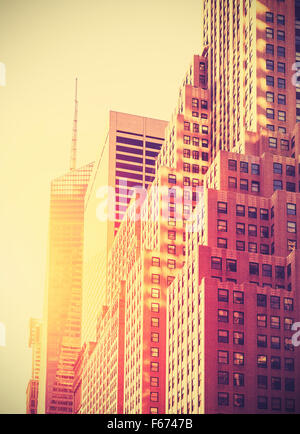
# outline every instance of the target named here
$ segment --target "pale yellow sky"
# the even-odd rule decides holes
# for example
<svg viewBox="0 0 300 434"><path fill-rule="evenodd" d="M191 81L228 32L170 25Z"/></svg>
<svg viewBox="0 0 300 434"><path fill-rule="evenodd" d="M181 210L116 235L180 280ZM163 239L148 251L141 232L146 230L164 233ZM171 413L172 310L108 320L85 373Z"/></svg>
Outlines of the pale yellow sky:
<svg viewBox="0 0 300 434"><path fill-rule="evenodd" d="M25 390L31 371L31 352L27 347L29 318L33 316L42 317L50 180L68 170L72 130L74 82L78 76L79 119L78 123L79 165L93 161L102 142L109 110L113 110L169 120L176 103L179 86L193 55L199 53L201 34L200 0L0 0L0 61L6 65L6 87L0 87L0 192L1 202L0 225L0 321L6 325L6 347L0 347L0 413L25 413Z"/></svg>

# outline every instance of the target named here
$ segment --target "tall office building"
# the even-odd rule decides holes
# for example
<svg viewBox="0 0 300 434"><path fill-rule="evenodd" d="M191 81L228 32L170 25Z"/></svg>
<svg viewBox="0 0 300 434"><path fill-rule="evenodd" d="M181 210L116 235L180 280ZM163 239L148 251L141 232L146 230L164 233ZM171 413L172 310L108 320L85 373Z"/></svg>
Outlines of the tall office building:
<svg viewBox="0 0 300 434"><path fill-rule="evenodd" d="M72 389L74 376L73 367L80 350L81 338L82 269L83 259L83 243L84 197L92 169L93 162L80 168L72 170L66 174L52 181L51 186L47 268L45 298L44 303L42 354L40 388L38 410L42 413L72 413L73 399Z"/></svg>
<svg viewBox="0 0 300 434"><path fill-rule="evenodd" d="M223 2L205 1L204 6L204 38L212 58L208 70L211 84L213 147L214 159L207 172L202 193L187 234L186 251L186 263L183 270L168 288L167 363L167 413L300 413L300 389L299 385L300 359L298 349L292 344L293 324L299 317L299 237L297 233L299 200L299 126L295 126L295 92L292 81L294 54L294 15L294 3L290 1ZM238 113L236 120L242 120L240 134L230 107ZM229 87L240 81L235 98ZM230 53L234 55L231 63L226 55ZM227 74L233 66L233 74Z"/></svg>
<svg viewBox="0 0 300 434"><path fill-rule="evenodd" d="M42 325L40 320L31 318L29 326L29 341L28 345L32 350L32 372L31 377L28 384L26 392L26 414L37 414L38 395L39 387L40 368L41 348L41 329Z"/></svg>
<svg viewBox="0 0 300 434"><path fill-rule="evenodd" d="M79 379L78 370L82 371L81 381L74 385L75 396L82 395L82 402L76 406L76 412L123 412L123 401L121 389L116 393L115 388L119 386L120 379L115 383L112 379L119 376L122 356L122 338L118 334L124 334L123 301L119 299L119 290L116 283L119 272L111 273L111 264L117 261L121 267L122 280L130 269L123 264L130 252L124 253L115 237L119 239L118 232L130 201L136 190L140 189L145 193L155 174L155 162L164 140L166 121L111 111L109 117L108 132L93 171L86 196L85 205L85 225L82 340L82 347L81 363L77 364L76 374ZM111 382L109 399L104 399L95 387L91 388L89 384L98 383L107 372ZM116 339L116 346L112 341ZM107 274L107 266L110 270ZM80 398L76 399L80 403Z"/></svg>
<svg viewBox="0 0 300 434"><path fill-rule="evenodd" d="M110 111L107 132L104 143L100 150L88 187L85 202L84 270L83 283L83 308L82 331L82 344L95 341L96 337L97 316L101 313L102 306L107 305L106 282L107 257L114 239L125 213L135 188L146 189L154 178L156 158L164 140L164 133L167 122L160 120L118 112Z"/></svg>

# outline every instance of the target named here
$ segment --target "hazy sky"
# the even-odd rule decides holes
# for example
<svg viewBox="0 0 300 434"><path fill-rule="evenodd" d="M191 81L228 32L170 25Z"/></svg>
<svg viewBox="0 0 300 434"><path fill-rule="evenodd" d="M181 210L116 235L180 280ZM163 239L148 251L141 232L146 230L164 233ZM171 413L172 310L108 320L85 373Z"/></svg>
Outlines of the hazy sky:
<svg viewBox="0 0 300 434"><path fill-rule="evenodd" d="M74 107L74 81L78 76L79 119L78 123L79 165L93 161L102 142L108 118L108 111L112 110L169 120L177 101L178 89L193 55L199 53L201 25L200 0L0 0L0 61L6 65L6 86L0 88L0 192L1 202L0 225L0 322L6 325L6 347L0 347L0 413L25 413L25 391L31 372L31 351L27 347L29 318L42 316L48 220L50 180L62 174L68 169Z"/></svg>

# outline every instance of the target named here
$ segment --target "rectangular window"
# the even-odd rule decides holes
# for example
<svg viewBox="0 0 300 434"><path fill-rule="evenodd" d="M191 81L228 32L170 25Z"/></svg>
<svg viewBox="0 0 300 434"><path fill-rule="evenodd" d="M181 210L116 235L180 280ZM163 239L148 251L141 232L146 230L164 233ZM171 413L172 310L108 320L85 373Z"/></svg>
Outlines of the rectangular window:
<svg viewBox="0 0 300 434"><path fill-rule="evenodd" d="M297 222L289 221L287 223L287 232L290 233L296 233L296 223Z"/></svg>
<svg viewBox="0 0 300 434"><path fill-rule="evenodd" d="M277 33L277 40L280 41L285 41L285 32L281 30L278 30Z"/></svg>
<svg viewBox="0 0 300 434"><path fill-rule="evenodd" d="M235 160L229 159L228 162L228 170L235 171L237 170L237 161Z"/></svg>
<svg viewBox="0 0 300 434"><path fill-rule="evenodd" d="M266 348L267 346L267 337L266 335L262 335L258 334L257 337L257 347L260 348Z"/></svg>
<svg viewBox="0 0 300 434"><path fill-rule="evenodd" d="M218 291L218 301L221 302L228 302L229 298L229 292L228 290L219 288ZM227 316L228 318L228 315Z"/></svg>
<svg viewBox="0 0 300 434"><path fill-rule="evenodd" d="M217 223L217 230L220 232L227 232L227 221L225 220L219 220L218 218Z"/></svg>
<svg viewBox="0 0 300 434"><path fill-rule="evenodd" d="M226 271L232 272L236 272L237 270L237 261L232 259L226 259Z"/></svg>
<svg viewBox="0 0 300 434"><path fill-rule="evenodd" d="M244 364L244 353L238 352L234 352L233 355L233 364L236 365L243 366Z"/></svg>
<svg viewBox="0 0 300 434"><path fill-rule="evenodd" d="M229 331L227 330L218 330L218 342L221 343L229 343Z"/></svg>
<svg viewBox="0 0 300 434"><path fill-rule="evenodd" d="M271 28L267 27L266 30L266 38L269 39L274 39L274 32L273 28Z"/></svg>
<svg viewBox="0 0 300 434"><path fill-rule="evenodd" d="M259 275L259 265L258 263L250 262L249 263L249 273L253 275Z"/></svg>
<svg viewBox="0 0 300 434"><path fill-rule="evenodd" d="M239 235L244 235L245 233L245 224L243 223L236 223L236 234Z"/></svg>
<svg viewBox="0 0 300 434"><path fill-rule="evenodd" d="M270 92L266 92L266 101L269 102L274 103L274 93L269 91Z"/></svg>
<svg viewBox="0 0 300 434"><path fill-rule="evenodd" d="M217 247L222 248L227 248L227 239L225 238L219 238L218 236L217 241Z"/></svg>
<svg viewBox="0 0 300 434"><path fill-rule="evenodd" d="M269 70L274 71L274 61L269 59L267 59L266 62L266 69Z"/></svg>
<svg viewBox="0 0 300 434"><path fill-rule="evenodd" d="M243 241L237 240L236 243L236 250L241 251L245 251L245 242Z"/></svg>
<svg viewBox="0 0 300 434"><path fill-rule="evenodd" d="M222 258L216 257L211 257L211 268L214 269L218 270L222 270Z"/></svg>
<svg viewBox="0 0 300 434"><path fill-rule="evenodd" d="M260 165L258 164L252 163L251 166L251 174L254 175L259 175L260 173Z"/></svg>
<svg viewBox="0 0 300 434"><path fill-rule="evenodd" d="M229 188L233 188L236 189L237 187L237 178L233 177L228 177L228 186Z"/></svg>
<svg viewBox="0 0 300 434"><path fill-rule="evenodd" d="M266 44L266 54L269 54L274 55L274 45L272 44Z"/></svg>
<svg viewBox="0 0 300 434"><path fill-rule="evenodd" d="M272 76L266 76L266 85L269 86L273 87L274 85L274 77Z"/></svg>
<svg viewBox="0 0 300 434"><path fill-rule="evenodd" d="M267 316L264 314L257 314L257 327L266 328L267 326Z"/></svg>
<svg viewBox="0 0 300 434"><path fill-rule="evenodd" d="M228 320L228 316L229 316L228 310L220 309L218 311L218 322L226 322L227 324Z"/></svg>
<svg viewBox="0 0 300 434"><path fill-rule="evenodd" d="M246 191L248 191L248 180L246 179L240 179L240 189Z"/></svg>
<svg viewBox="0 0 300 434"><path fill-rule="evenodd" d="M285 47L281 46L278 46L277 49L277 56L280 57L285 57Z"/></svg>
<svg viewBox="0 0 300 434"><path fill-rule="evenodd" d="M285 105L286 105L286 96L283 94L278 94L278 104Z"/></svg>

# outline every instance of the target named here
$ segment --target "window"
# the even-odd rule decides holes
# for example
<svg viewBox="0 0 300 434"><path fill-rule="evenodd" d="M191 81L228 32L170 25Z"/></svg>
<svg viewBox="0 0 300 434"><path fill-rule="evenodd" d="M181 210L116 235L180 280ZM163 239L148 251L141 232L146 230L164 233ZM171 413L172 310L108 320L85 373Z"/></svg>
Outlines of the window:
<svg viewBox="0 0 300 434"><path fill-rule="evenodd" d="M273 173L276 174L282 174L282 164L278 163L273 163Z"/></svg>
<svg viewBox="0 0 300 434"><path fill-rule="evenodd" d="M285 41L285 32L280 30L278 30L277 33L277 40L280 41Z"/></svg>
<svg viewBox="0 0 300 434"><path fill-rule="evenodd" d="M286 96L283 94L278 94L278 104L285 105L286 105Z"/></svg>
<svg viewBox="0 0 300 434"><path fill-rule="evenodd" d="M274 16L272 12L266 12L266 22L270 22L273 23L274 21Z"/></svg>
<svg viewBox="0 0 300 434"><path fill-rule="evenodd" d="M249 242L248 245L248 251L252 253L257 253L257 243Z"/></svg>
<svg viewBox="0 0 300 434"><path fill-rule="evenodd" d="M259 265L258 263L250 262L249 265L249 273L253 275L259 275Z"/></svg>
<svg viewBox="0 0 300 434"><path fill-rule="evenodd" d="M287 165L286 168L286 175L289 176L295 176L295 166L291 165Z"/></svg>
<svg viewBox="0 0 300 434"><path fill-rule="evenodd" d="M274 71L274 61L269 59L267 59L266 62L266 69L269 70Z"/></svg>
<svg viewBox="0 0 300 434"><path fill-rule="evenodd" d="M203 109L207 109L208 107L208 101L206 100L201 100L201 108Z"/></svg>
<svg viewBox="0 0 300 434"><path fill-rule="evenodd" d="M260 165L255 163L252 163L251 166L251 171L252 175L259 175L260 173Z"/></svg>
<svg viewBox="0 0 300 434"><path fill-rule="evenodd" d="M159 372L159 363L157 362L150 362L150 371L153 372Z"/></svg>
<svg viewBox="0 0 300 434"><path fill-rule="evenodd" d="M260 183L257 181L252 181L251 184L251 192L256 192L257 194L260 190Z"/></svg>
<svg viewBox="0 0 300 434"><path fill-rule="evenodd" d="M285 63L281 62L278 62L277 65L277 71L280 73L285 73Z"/></svg>
<svg viewBox="0 0 300 434"><path fill-rule="evenodd" d="M199 100L196 98L192 98L192 107L195 108L199 108Z"/></svg>
<svg viewBox="0 0 300 434"><path fill-rule="evenodd" d="M282 188L282 181L280 180L274 180L273 183L273 187L274 191L278 190L282 190L283 186Z"/></svg>
<svg viewBox="0 0 300 434"><path fill-rule="evenodd" d="M273 88L274 84L274 77L272 76L266 76L266 85L268 86L272 86Z"/></svg>
<svg viewBox="0 0 300 434"><path fill-rule="evenodd" d="M150 401L154 402L158 402L158 392L150 392Z"/></svg>
<svg viewBox="0 0 300 434"><path fill-rule="evenodd" d="M248 191L248 180L246 179L240 179L240 189L243 190Z"/></svg>
<svg viewBox="0 0 300 434"><path fill-rule="evenodd" d="M287 232L290 233L296 233L296 222L288 221L287 224Z"/></svg>
<svg viewBox="0 0 300 434"><path fill-rule="evenodd" d="M240 164L240 172L247 173L248 173L248 163L244 161L241 161Z"/></svg>
<svg viewBox="0 0 300 434"><path fill-rule="evenodd" d="M279 78L278 79L278 88L283 89L285 89L286 85L285 79Z"/></svg>
<svg viewBox="0 0 300 434"><path fill-rule="evenodd" d="M248 209L248 217L251 218L255 218L256 220L257 216L257 209L258 208L249 206Z"/></svg>
<svg viewBox="0 0 300 434"><path fill-rule="evenodd" d="M194 146L199 146L199 138L197 137L193 137L192 141Z"/></svg>
<svg viewBox="0 0 300 434"><path fill-rule="evenodd" d="M207 148L208 146L208 140L207 139L203 139L201 140L202 146L203 147Z"/></svg>
<svg viewBox="0 0 300 434"><path fill-rule="evenodd" d="M267 316L264 314L257 314L257 326L259 327L266 328L267 324Z"/></svg>
<svg viewBox="0 0 300 434"><path fill-rule="evenodd" d="M160 258L156 257L152 257L152 266L155 266L160 267Z"/></svg>
<svg viewBox="0 0 300 434"><path fill-rule="evenodd" d="M218 371L218 384L228 385L229 383L229 372L225 371Z"/></svg>
<svg viewBox="0 0 300 434"><path fill-rule="evenodd" d="M269 119L274 119L274 109L268 108L266 110L266 117ZM277 147L275 146L270 146L270 137L269 140L269 146L272 147ZM277 141L276 138L275 140ZM272 139L274 139L273 137Z"/></svg>
<svg viewBox="0 0 300 434"><path fill-rule="evenodd" d="M233 373L233 385L237 387L243 387L244 385L244 374L240 373Z"/></svg>
<svg viewBox="0 0 300 434"><path fill-rule="evenodd" d="M154 298L160 298L160 289L156 288L151 288L151 297Z"/></svg>
<svg viewBox="0 0 300 434"><path fill-rule="evenodd" d="M287 371L294 371L294 359L292 358L285 358L284 363L284 369Z"/></svg>
<svg viewBox="0 0 300 434"><path fill-rule="evenodd" d="M270 361L271 369L281 369L281 358L277 356L271 356Z"/></svg>
<svg viewBox="0 0 300 434"><path fill-rule="evenodd" d="M227 239L225 238L217 238L217 247L222 248L227 248Z"/></svg>
<svg viewBox="0 0 300 434"><path fill-rule="evenodd" d="M227 203L225 202L217 202L217 209L218 213L222 213L227 214Z"/></svg>
<svg viewBox="0 0 300 434"><path fill-rule="evenodd" d="M280 144L281 150L282 150L286 151L289 150L289 141L285 139L280 139Z"/></svg>
<svg viewBox="0 0 300 434"><path fill-rule="evenodd" d="M151 342L153 342L158 343L159 341L159 333L155 332L151 332Z"/></svg>
<svg viewBox="0 0 300 434"><path fill-rule="evenodd" d="M170 174L168 176L168 182L172 184L176 184L176 175Z"/></svg>
<svg viewBox="0 0 300 434"><path fill-rule="evenodd" d="M228 310L220 309L218 311L218 322L226 322L227 324L228 320L228 316L229 316Z"/></svg>
<svg viewBox="0 0 300 434"><path fill-rule="evenodd" d="M266 335L262 335L258 334L257 337L257 347L262 348L268 347L267 346L267 337Z"/></svg>
<svg viewBox="0 0 300 434"><path fill-rule="evenodd" d="M211 268L214 269L218 270L222 270L222 258L216 257L211 257Z"/></svg>
<svg viewBox="0 0 300 434"><path fill-rule="evenodd" d="M269 255L269 245L265 244L260 244L260 253L262 254Z"/></svg>
<svg viewBox="0 0 300 434"><path fill-rule="evenodd" d="M186 121L184 123L184 130L189 131L190 131L190 123Z"/></svg>
<svg viewBox="0 0 300 434"><path fill-rule="evenodd" d="M169 230L168 233L168 239L171 240L176 240L176 231Z"/></svg>
<svg viewBox="0 0 300 434"><path fill-rule="evenodd" d="M238 345L244 345L244 334L243 332L239 332L235 331L234 333L233 331L233 344Z"/></svg>
<svg viewBox="0 0 300 434"><path fill-rule="evenodd" d="M190 158L190 150L189 149L185 149L184 148L183 153L184 158Z"/></svg>
<svg viewBox="0 0 300 434"><path fill-rule="evenodd" d="M274 93L269 91L270 92L266 92L266 101L269 102L273 103L274 101Z"/></svg>
<svg viewBox="0 0 300 434"><path fill-rule="evenodd" d="M202 152L201 156L202 154L202 160L204 161L208 161L208 153L206 152Z"/></svg>
<svg viewBox="0 0 300 434"><path fill-rule="evenodd" d="M169 243L167 248L168 254L176 254L176 245L170 244Z"/></svg>
<svg viewBox="0 0 300 434"><path fill-rule="evenodd" d="M275 129L274 125L270 124L267 124L266 127L269 131L275 131Z"/></svg>
<svg viewBox="0 0 300 434"><path fill-rule="evenodd" d="M150 386L153 387L158 387L159 385L159 377L152 377L151 375L150 380Z"/></svg>
<svg viewBox="0 0 300 434"><path fill-rule="evenodd" d="M184 144L190 144L190 136L186 135L184 135L183 140Z"/></svg>
<svg viewBox="0 0 300 434"><path fill-rule="evenodd" d="M286 397L285 402L285 410L289 412L295 412L295 400L293 399L287 399Z"/></svg>
<svg viewBox="0 0 300 434"><path fill-rule="evenodd" d="M151 327L159 327L159 318L155 317L151 317Z"/></svg>
<svg viewBox="0 0 300 434"><path fill-rule="evenodd" d="M248 236L255 237L257 236L257 226L255 225L248 225Z"/></svg>
<svg viewBox="0 0 300 434"><path fill-rule="evenodd" d="M228 302L229 297L229 293L228 290L224 289L218 289L218 301L223 302Z"/></svg>
<svg viewBox="0 0 300 434"><path fill-rule="evenodd" d="M266 307L267 305L267 296L264 294L257 294L257 306L262 307Z"/></svg>
<svg viewBox="0 0 300 434"><path fill-rule="evenodd" d="M229 404L229 394L226 392L218 392L218 406L228 406Z"/></svg>
<svg viewBox="0 0 300 434"><path fill-rule="evenodd" d="M244 353L238 352L234 352L233 355L233 364L236 365L243 366L244 364Z"/></svg>
<svg viewBox="0 0 300 434"><path fill-rule="evenodd" d="M241 235L245 234L245 224L243 223L236 223L236 233L237 235Z"/></svg>
<svg viewBox="0 0 300 434"><path fill-rule="evenodd" d="M243 205L236 205L236 216L245 216L245 206Z"/></svg>
<svg viewBox="0 0 300 434"><path fill-rule="evenodd" d="M291 298L285 297L284 300L284 310L287 311L291 311L295 310L293 308L293 299Z"/></svg>
<svg viewBox="0 0 300 434"><path fill-rule="evenodd" d="M226 259L226 271L232 272L236 272L237 270L237 261L232 259Z"/></svg>
<svg viewBox="0 0 300 434"><path fill-rule="evenodd" d="M285 122L286 120L286 112L284 111L279 110L278 113L278 120L282 122Z"/></svg>
<svg viewBox="0 0 300 434"><path fill-rule="evenodd" d="M280 329L280 317L278 316L270 316L270 327L274 329Z"/></svg>
<svg viewBox="0 0 300 434"><path fill-rule="evenodd" d="M218 363L221 364L228 364L229 360L229 355L228 351L224 351L220 350L218 352Z"/></svg>
<svg viewBox="0 0 300 434"><path fill-rule="evenodd" d="M231 188L237 188L237 178L233 177L228 177L228 187Z"/></svg>
<svg viewBox="0 0 300 434"><path fill-rule="evenodd" d="M208 134L208 126L202 125L202 134Z"/></svg>
<svg viewBox="0 0 300 434"><path fill-rule="evenodd" d="M155 347L151 347L151 357L158 357L159 355L159 348Z"/></svg>
<svg viewBox="0 0 300 434"><path fill-rule="evenodd" d="M151 312L159 313L160 306L159 303L151 303Z"/></svg>
<svg viewBox="0 0 300 434"><path fill-rule="evenodd" d="M271 348L274 349L280 349L281 345L280 338L279 336L271 336Z"/></svg>
<svg viewBox="0 0 300 434"><path fill-rule="evenodd" d="M260 237L263 238L269 238L269 228L266 226L261 226L260 229Z"/></svg>
<svg viewBox="0 0 300 434"><path fill-rule="evenodd" d="M152 283L154 283L159 284L160 282L160 275L158 274L152 274Z"/></svg>
<svg viewBox="0 0 300 434"><path fill-rule="evenodd" d="M245 242L243 241L237 240L236 243L236 250L241 251L245 251Z"/></svg>
<svg viewBox="0 0 300 434"><path fill-rule="evenodd" d="M277 48L277 56L280 57L285 57L285 47L279 46Z"/></svg>
<svg viewBox="0 0 300 434"><path fill-rule="evenodd" d="M237 393L233 394L233 403L234 407L236 407L243 408L244 406L244 395L242 394L235 394Z"/></svg>
<svg viewBox="0 0 300 434"><path fill-rule="evenodd" d="M279 377L271 377L271 389L274 390L281 390L281 378Z"/></svg>
<svg viewBox="0 0 300 434"><path fill-rule="evenodd" d="M233 314L233 324L237 324L242 325L244 324L244 313L242 312L234 311Z"/></svg>
<svg viewBox="0 0 300 434"><path fill-rule="evenodd" d="M296 248L297 243L296 240L292 240L288 239L287 244L288 251L292 251L296 249L297 247Z"/></svg>
<svg viewBox="0 0 300 434"><path fill-rule="evenodd" d="M168 259L167 262L167 267L170 269L175 269L176 267L176 260L172 259Z"/></svg>
<svg viewBox="0 0 300 434"><path fill-rule="evenodd" d="M235 171L237 170L237 161L235 160L229 159L228 162L228 170Z"/></svg>
<svg viewBox="0 0 300 434"><path fill-rule="evenodd" d="M262 275L265 277L272 277L272 265L268 264L262 264Z"/></svg>
<svg viewBox="0 0 300 434"><path fill-rule="evenodd" d="M227 221L225 220L219 220L218 218L217 223L217 230L221 232L227 232Z"/></svg>
<svg viewBox="0 0 300 434"><path fill-rule="evenodd" d="M192 158L198 160L199 160L199 151L192 151Z"/></svg>
<svg viewBox="0 0 300 434"><path fill-rule="evenodd" d="M265 355L258 355L257 358L257 366L260 368L267 368L267 356Z"/></svg>
<svg viewBox="0 0 300 434"><path fill-rule="evenodd" d="M293 319L291 318L284 318L284 330L291 330L292 325L293 323Z"/></svg>
<svg viewBox="0 0 300 434"><path fill-rule="evenodd" d="M194 133L198 133L199 131L199 124L195 123L193 123L193 131Z"/></svg>
<svg viewBox="0 0 300 434"><path fill-rule="evenodd" d="M266 44L266 54L269 54L274 55L274 45L272 44Z"/></svg>
<svg viewBox="0 0 300 434"><path fill-rule="evenodd" d="M271 137L268 138L269 146L271 148L277 148L277 138ZM274 110L273 111L274 113Z"/></svg>
<svg viewBox="0 0 300 434"><path fill-rule="evenodd" d="M266 30L266 38L269 39L273 39L274 37L274 30L271 28L267 27Z"/></svg>
<svg viewBox="0 0 300 434"><path fill-rule="evenodd" d="M233 291L233 303L236 304L244 304L244 293L240 291Z"/></svg>
<svg viewBox="0 0 300 434"><path fill-rule="evenodd" d="M278 14L277 17L277 24L280 25L285 25L285 16L280 14Z"/></svg>
<svg viewBox="0 0 300 434"><path fill-rule="evenodd" d="M262 375L258 375L257 378L257 387L261 389L267 389L268 381L267 382L268 378L269 377Z"/></svg>
<svg viewBox="0 0 300 434"><path fill-rule="evenodd" d="M218 330L218 342L221 343L229 343L229 331L227 330Z"/></svg>
<svg viewBox="0 0 300 434"><path fill-rule="evenodd" d="M267 409L268 407L268 398L264 396L258 396L257 399L257 408L260 409Z"/></svg>

